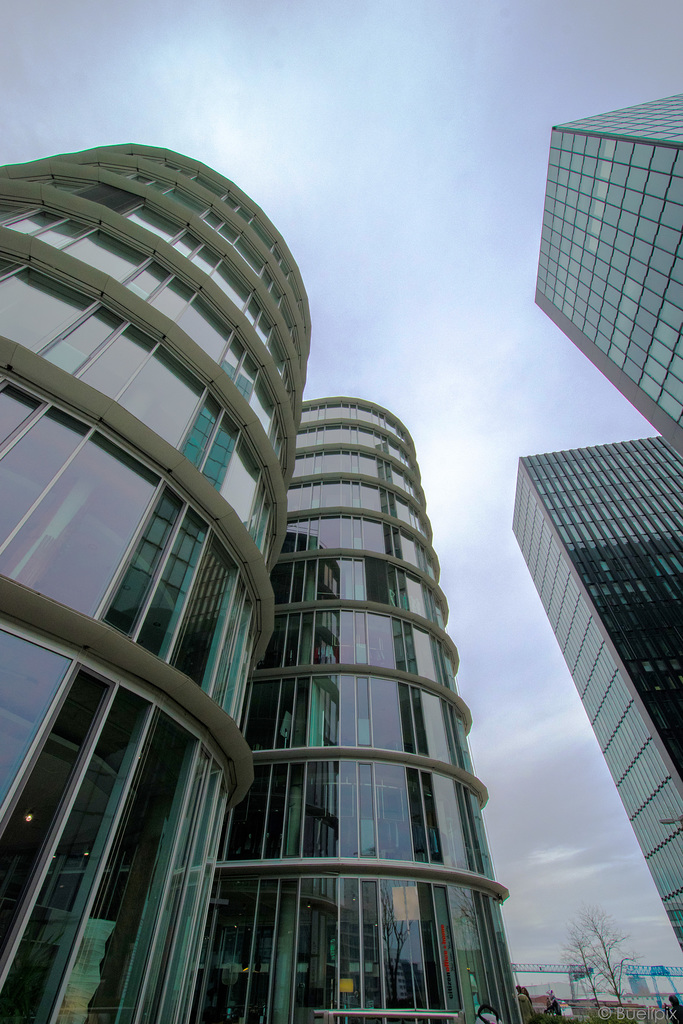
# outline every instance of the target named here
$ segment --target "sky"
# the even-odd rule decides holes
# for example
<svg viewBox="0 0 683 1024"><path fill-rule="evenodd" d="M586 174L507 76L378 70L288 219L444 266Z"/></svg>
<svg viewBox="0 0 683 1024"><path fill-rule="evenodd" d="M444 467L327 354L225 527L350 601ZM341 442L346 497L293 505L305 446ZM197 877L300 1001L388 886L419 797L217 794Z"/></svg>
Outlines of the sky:
<svg viewBox="0 0 683 1024"><path fill-rule="evenodd" d="M261 206L283 235L299 266L310 301L313 330L305 398L347 394L379 402L398 414L414 436L450 613L449 631L461 651L460 692L474 713L471 743L478 775L490 790L486 819L497 875L511 893L504 910L512 958L516 962L558 962L569 920L583 903L602 905L631 936L630 945L646 964L681 964L679 949L510 528L519 456L655 434L649 425L533 304L550 130L553 125L683 91L680 50L683 13L679 0L559 0L224 0L105 2L27 0L5 7L0 113L3 164L101 145L131 142L167 147L201 160L233 180Z"/></svg>

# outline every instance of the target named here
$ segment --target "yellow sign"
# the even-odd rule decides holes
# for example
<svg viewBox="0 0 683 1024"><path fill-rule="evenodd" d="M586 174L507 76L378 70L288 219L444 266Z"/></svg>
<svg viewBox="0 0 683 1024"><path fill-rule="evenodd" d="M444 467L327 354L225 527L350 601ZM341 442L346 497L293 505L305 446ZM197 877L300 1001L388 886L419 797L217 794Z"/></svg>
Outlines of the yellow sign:
<svg viewBox="0 0 683 1024"><path fill-rule="evenodd" d="M340 983L339 987L341 993L353 993L354 989L354 984L353 979L347 978L340 978Z"/></svg>

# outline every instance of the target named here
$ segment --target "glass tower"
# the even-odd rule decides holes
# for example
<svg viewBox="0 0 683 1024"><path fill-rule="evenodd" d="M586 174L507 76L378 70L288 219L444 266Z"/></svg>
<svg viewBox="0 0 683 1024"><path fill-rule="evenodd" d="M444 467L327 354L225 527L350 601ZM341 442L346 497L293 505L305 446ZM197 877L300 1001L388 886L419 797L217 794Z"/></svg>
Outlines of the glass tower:
<svg viewBox="0 0 683 1024"><path fill-rule="evenodd" d="M683 226L683 95L679 95L555 127L552 132L536 296L537 304L679 452L683 454L683 249L680 236Z"/></svg>
<svg viewBox="0 0 683 1024"><path fill-rule="evenodd" d="M123 145L0 169L0 980L0 1018L37 1023L186 1021L225 809L242 800L253 778L252 756L238 726L250 662L264 652L275 611L268 572L286 531L286 487L292 471L309 341L308 306L298 270L273 224L235 185L200 163L162 149Z"/></svg>
<svg viewBox="0 0 683 1024"><path fill-rule="evenodd" d="M413 443L404 426L384 408L354 399L336 398L304 403L284 548L272 575L276 606L274 634L249 686L242 727L255 759L255 781L247 797L228 817L222 842L193 1020L280 1024L309 1021L313 1009L372 1010L383 1008L462 1012L471 1024L481 1003L494 1004L506 1021L518 1019L499 908L506 891L493 877L481 815L487 792L473 772L466 738L471 715L456 690L457 651L445 630L447 614Z"/></svg>
<svg viewBox="0 0 683 1024"><path fill-rule="evenodd" d="M535 456L520 461L513 529L678 939L683 947L683 825L663 825L662 819L679 819L683 814L683 494L683 459L661 437Z"/></svg>

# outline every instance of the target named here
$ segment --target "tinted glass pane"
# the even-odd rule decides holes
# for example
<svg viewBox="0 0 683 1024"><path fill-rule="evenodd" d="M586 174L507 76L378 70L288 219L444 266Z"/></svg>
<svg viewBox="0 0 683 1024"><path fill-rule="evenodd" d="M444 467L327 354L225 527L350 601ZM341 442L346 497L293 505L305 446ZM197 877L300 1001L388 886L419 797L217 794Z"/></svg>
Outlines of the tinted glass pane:
<svg viewBox="0 0 683 1024"><path fill-rule="evenodd" d="M399 750L403 749L402 735L396 683L388 679L372 678L370 682L371 690L372 714L373 746L388 749Z"/></svg>
<svg viewBox="0 0 683 1024"><path fill-rule="evenodd" d="M174 236L178 231L178 227L171 221L159 214L144 208L135 211L129 215L128 219L136 223L168 240Z"/></svg>
<svg viewBox="0 0 683 1024"><path fill-rule="evenodd" d="M91 300L57 284L45 276L32 271L25 270L0 282L0 321L2 333L7 337L33 349L39 348L41 343L58 334L77 318L85 308L91 304Z"/></svg>
<svg viewBox="0 0 683 1024"><path fill-rule="evenodd" d="M64 338L43 352L44 358L68 372L75 372L116 329L121 326L122 321L110 314L100 311L90 316Z"/></svg>
<svg viewBox="0 0 683 1024"><path fill-rule="evenodd" d="M259 477L259 469L242 442L230 461L228 471L220 492L232 506L241 521L246 524L248 520Z"/></svg>
<svg viewBox="0 0 683 1024"><path fill-rule="evenodd" d="M237 568L220 544L214 540L205 555L184 617L172 662L180 671L184 672L201 685L206 686L211 677L219 651L223 625L237 573Z"/></svg>
<svg viewBox="0 0 683 1024"><path fill-rule="evenodd" d="M82 989L84 973L89 975L89 1011L98 1017L119 1010L116 1019L122 1024L129 1024L134 1014L152 934L159 910L183 801L182 796L189 781L197 740L163 714L158 714L155 727L147 738L121 820L83 938L62 1006L64 1011L76 1003Z"/></svg>
<svg viewBox="0 0 683 1024"><path fill-rule="evenodd" d="M48 492L0 556L0 572L80 611L93 613L148 505L158 481L141 466L103 440L94 439L85 445Z"/></svg>
<svg viewBox="0 0 683 1024"><path fill-rule="evenodd" d="M229 325L223 325L208 309L203 303L196 299L187 307L178 321L179 326L212 358L219 361L231 334Z"/></svg>
<svg viewBox="0 0 683 1024"><path fill-rule="evenodd" d="M218 404L209 396L200 411L186 440L183 449L183 453L195 466L199 466L202 460L219 412Z"/></svg>
<svg viewBox="0 0 683 1024"><path fill-rule="evenodd" d="M40 404L37 400L10 386L0 391L0 443L9 437Z"/></svg>
<svg viewBox="0 0 683 1024"><path fill-rule="evenodd" d="M69 660L12 634L0 630L0 732L2 739L0 746L0 801L2 801L43 718L70 664Z"/></svg>
<svg viewBox="0 0 683 1024"><path fill-rule="evenodd" d="M80 375L82 380L111 397L118 395L125 383L130 379L147 357L153 346L153 342L134 328L129 327Z"/></svg>
<svg viewBox="0 0 683 1024"><path fill-rule="evenodd" d="M194 413L203 390L199 381L167 353L157 350L118 399L119 403L171 444L177 445L183 436Z"/></svg>
<svg viewBox="0 0 683 1024"><path fill-rule="evenodd" d="M381 858L398 859L412 859L411 831L406 788L405 771L401 765L379 764L375 766L378 842L379 846L378 854Z"/></svg>
<svg viewBox="0 0 683 1024"><path fill-rule="evenodd" d="M65 251L70 255L93 267L103 271L120 281L127 276L145 259L144 255L134 250L101 231L97 231L67 247Z"/></svg>
<svg viewBox="0 0 683 1024"><path fill-rule="evenodd" d="M334 857L338 855L338 835L339 829L337 803L337 786L338 762L310 762L307 767L306 798L306 811L304 833L303 856Z"/></svg>
<svg viewBox="0 0 683 1024"><path fill-rule="evenodd" d="M191 511L186 514L167 562L137 639L143 647L162 657L166 655L196 566L207 529L206 524Z"/></svg>
<svg viewBox="0 0 683 1024"><path fill-rule="evenodd" d="M105 689L103 685L80 675L74 683L33 769L23 788L20 800L4 830L0 845L0 941L4 941L25 885L37 863L44 842L50 831L53 819L63 799L79 753Z"/></svg>
<svg viewBox="0 0 683 1024"><path fill-rule="evenodd" d="M105 616L105 620L124 632L129 632L146 598L149 587L158 566L170 533L176 521L182 504L179 498L166 490L159 500L148 525L140 540L131 562Z"/></svg>
<svg viewBox="0 0 683 1024"><path fill-rule="evenodd" d="M120 690L115 699L51 861L49 869L28 923L5 986L5 991L23 987L25 1009L38 1013L38 1019L46 1019L58 988L81 916L102 856L104 846L137 746L141 722L149 705L141 698L125 690ZM35 969L31 986L26 985L26 963L34 964Z"/></svg>
<svg viewBox="0 0 683 1024"><path fill-rule="evenodd" d="M420 912L417 888L415 882L384 880L380 882L381 892L382 932L385 937L384 960L384 971L387 1008L395 1008L405 1005L418 1008L426 1006L426 996L424 988L424 973L420 935Z"/></svg>
<svg viewBox="0 0 683 1024"><path fill-rule="evenodd" d="M2 498L0 505L0 540L4 540L48 484L58 470L81 442L85 427L72 419L55 412L49 412L34 423L32 427L0 460L0 491Z"/></svg>

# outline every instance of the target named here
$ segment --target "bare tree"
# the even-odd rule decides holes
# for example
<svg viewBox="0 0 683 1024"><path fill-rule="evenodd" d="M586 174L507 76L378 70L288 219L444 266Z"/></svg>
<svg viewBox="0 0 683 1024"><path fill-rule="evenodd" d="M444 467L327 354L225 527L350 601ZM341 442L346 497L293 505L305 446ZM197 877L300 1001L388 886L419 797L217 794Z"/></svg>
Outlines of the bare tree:
<svg viewBox="0 0 683 1024"><path fill-rule="evenodd" d="M583 976L576 974L577 979L582 976L588 980L596 1005L600 1005L595 982L595 972L591 956L592 950L591 942L586 934L579 926L575 919L568 925L567 939L563 947L563 961L568 964L583 968Z"/></svg>
<svg viewBox="0 0 683 1024"><path fill-rule="evenodd" d="M622 988L625 969L628 964L636 963L637 959L624 945L630 937L620 929L616 921L600 906L584 905L569 925L566 944L563 948L565 962L575 963L585 968L594 997L598 1002L597 985L599 979L603 981L608 991L616 997L618 1004L622 1006Z"/></svg>

